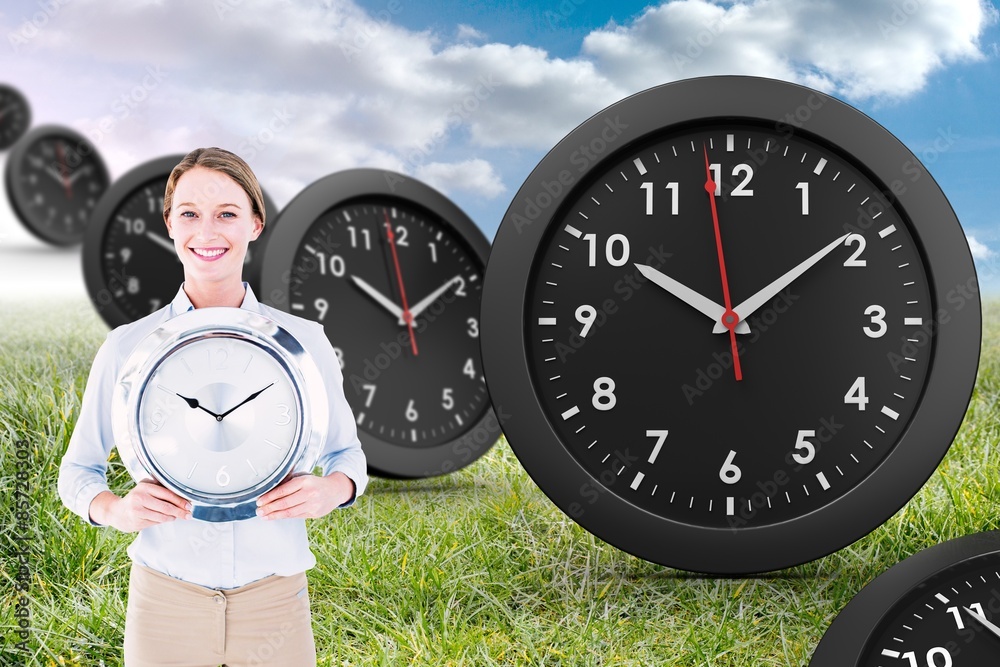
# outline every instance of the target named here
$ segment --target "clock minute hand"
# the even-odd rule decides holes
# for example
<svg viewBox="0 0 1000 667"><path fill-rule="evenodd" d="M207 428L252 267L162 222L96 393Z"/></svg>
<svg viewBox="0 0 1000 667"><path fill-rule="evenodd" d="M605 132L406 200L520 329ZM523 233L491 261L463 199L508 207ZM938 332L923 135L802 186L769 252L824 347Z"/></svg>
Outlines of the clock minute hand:
<svg viewBox="0 0 1000 667"><path fill-rule="evenodd" d="M411 315L414 319L424 310L437 300L443 294L449 289L458 281L459 277L455 276L439 287L429 295L412 306L410 310ZM401 314L398 323L401 325L405 325Z"/></svg>
<svg viewBox="0 0 1000 667"><path fill-rule="evenodd" d="M223 413L217 417L218 421L222 421L225 417L240 407L256 398L268 388L274 385L274 382L272 382L260 390L250 395L240 403Z"/></svg>
<svg viewBox="0 0 1000 667"><path fill-rule="evenodd" d="M361 278L352 274L351 278L356 285L390 313L401 320L403 315L403 310L388 298L378 291L368 283Z"/></svg>
<svg viewBox="0 0 1000 667"><path fill-rule="evenodd" d="M1000 627L991 622L978 613L967 607L962 607L963 610L977 621L986 629L997 637L1000 637Z"/></svg>
<svg viewBox="0 0 1000 667"><path fill-rule="evenodd" d="M733 308L742 322L809 269L830 253L838 246L842 244L849 234L844 234L766 286L744 301ZM713 329L713 333L724 333L728 330L719 321Z"/></svg>
<svg viewBox="0 0 1000 667"><path fill-rule="evenodd" d="M656 285L702 313L714 322L721 323L721 319L725 311L724 307L711 300L656 269L646 265L635 263L636 268L649 280ZM750 333L749 325L745 322L741 321L737 326L736 332L741 334Z"/></svg>

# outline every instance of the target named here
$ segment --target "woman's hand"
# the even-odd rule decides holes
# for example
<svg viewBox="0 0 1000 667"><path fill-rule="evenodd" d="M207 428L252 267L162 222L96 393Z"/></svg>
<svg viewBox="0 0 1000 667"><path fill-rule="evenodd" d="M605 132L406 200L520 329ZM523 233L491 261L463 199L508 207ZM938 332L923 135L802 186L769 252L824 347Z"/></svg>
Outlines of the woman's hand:
<svg viewBox="0 0 1000 667"><path fill-rule="evenodd" d="M309 474L292 477L262 496L258 500L257 515L267 520L289 518L320 518L351 499L355 492L354 482L344 473L337 471L325 477Z"/></svg>
<svg viewBox="0 0 1000 667"><path fill-rule="evenodd" d="M189 502L172 491L151 480L144 480L131 489L124 497L119 497L109 491L102 492L91 503L90 516L97 523L114 527L124 532L136 532L144 528L177 519L191 519L191 506Z"/></svg>

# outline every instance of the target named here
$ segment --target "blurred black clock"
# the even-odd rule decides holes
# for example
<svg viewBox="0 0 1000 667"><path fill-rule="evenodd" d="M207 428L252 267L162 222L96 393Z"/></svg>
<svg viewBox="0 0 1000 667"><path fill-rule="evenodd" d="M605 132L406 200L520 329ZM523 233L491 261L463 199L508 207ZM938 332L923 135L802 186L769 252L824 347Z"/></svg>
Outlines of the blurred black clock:
<svg viewBox="0 0 1000 667"><path fill-rule="evenodd" d="M499 435L482 372L479 348L480 292L489 243L475 224L446 197L422 183L394 173L375 169L357 169L332 174L310 185L286 206L281 216L282 234L267 245L261 293L265 303L322 323L342 365L346 395L356 417L358 431L372 472L381 476L415 478L446 473L467 465L487 451Z"/></svg>
<svg viewBox="0 0 1000 667"><path fill-rule="evenodd" d="M5 84L0 84L0 150L4 150L15 144L28 130L31 120L31 112L29 104L24 95L17 89Z"/></svg>
<svg viewBox="0 0 1000 667"><path fill-rule="evenodd" d="M92 212L109 183L108 171L95 146L81 134L69 128L52 125L36 127L21 138L11 151L6 164L6 185L12 208L27 229L35 236L51 244L64 246L78 244L82 239Z"/></svg>
<svg viewBox="0 0 1000 667"><path fill-rule="evenodd" d="M176 254L173 242L168 236L162 214L163 198L169 174L184 156L174 155L151 160L134 168L115 181L98 203L84 241L83 254L83 273L90 298L106 323L112 328L137 320L171 302L184 278L183 267ZM268 220L260 237L250 244L244 266L244 276L256 293L262 255L257 248L266 244L278 212L265 192L264 201Z"/></svg>
<svg viewBox="0 0 1000 667"><path fill-rule="evenodd" d="M502 424L508 441L531 476L559 507L598 537L649 560L690 570L733 574L774 570L823 556L863 536L891 516L920 488L944 456L962 420L977 372L981 319L974 266L963 231L944 195L917 159L876 122L835 99L790 83L749 77L707 77L655 87L610 106L573 131L544 158L515 196L494 241L483 296L483 357L492 399L512 416Z"/></svg>
<svg viewBox="0 0 1000 667"><path fill-rule="evenodd" d="M931 547L910 557L894 566L865 586L838 615L819 643L809 667L975 667L1000 663L1000 533L994 531L966 536Z"/></svg>

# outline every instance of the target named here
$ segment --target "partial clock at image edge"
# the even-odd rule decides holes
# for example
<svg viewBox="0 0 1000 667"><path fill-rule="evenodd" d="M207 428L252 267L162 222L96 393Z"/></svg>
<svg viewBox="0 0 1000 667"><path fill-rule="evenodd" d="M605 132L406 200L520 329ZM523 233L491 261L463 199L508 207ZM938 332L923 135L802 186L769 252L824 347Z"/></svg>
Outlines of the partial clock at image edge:
<svg viewBox="0 0 1000 667"><path fill-rule="evenodd" d="M86 232L91 215L110 183L108 170L95 145L88 139L71 128L55 125L44 125L33 129L22 137L12 148L6 164L5 178L8 195L12 207L24 227L35 237L54 245L68 246L80 243Z"/></svg>
<svg viewBox="0 0 1000 667"><path fill-rule="evenodd" d="M6 84L0 84L0 151L8 149L13 145L28 131L31 121L31 108L26 98L18 89Z"/></svg>
<svg viewBox="0 0 1000 667"><path fill-rule="evenodd" d="M1000 651L1000 532L992 531L963 536L925 549L894 565L866 585L839 613L818 644L809 667L859 667L873 665L916 665L934 667L995 663Z"/></svg>
<svg viewBox="0 0 1000 667"><path fill-rule="evenodd" d="M292 333L265 316L240 308L203 308L185 312L167 321L140 341L125 361L116 381L112 404L112 424L120 456L135 483L152 478L192 502L194 518L216 522L254 518L256 499L291 475L312 473L325 442L329 423L327 395L318 365Z"/></svg>
<svg viewBox="0 0 1000 667"><path fill-rule="evenodd" d="M448 197L410 177L379 169L352 169L330 174L307 187L282 210L280 235L271 240L265 251L261 298L265 304L321 323L341 361L346 395L354 413L359 436L372 474L387 478L416 479L451 473L479 459L501 435L483 377L479 347L479 306L483 273L490 245L480 229Z"/></svg>
<svg viewBox="0 0 1000 667"><path fill-rule="evenodd" d="M512 417L500 420L503 432L526 471L556 506L595 536L633 555L670 567L715 574L746 574L787 568L827 555L866 535L898 511L928 480L954 439L970 399L979 361L981 315L974 266L961 226L943 193L917 158L881 126L848 105L808 88L769 79L725 76L686 80L649 89L612 105L576 128L546 155L513 198L493 243L483 294L481 346L491 399ZM825 377L801 376L809 362L783 363L780 357L740 378L731 349L749 357L799 325L802 336L788 343L808 351L809 340L816 340L815 360L862 344L827 338L823 327L795 323L797 312L822 318L824 309L797 291L791 308L770 299L765 326L755 320L757 335L699 317L724 317L722 282L753 276L756 290L778 276L787 237L774 237L762 257L740 256L772 222L792 234L817 234L808 221L822 218L822 188L851 203L847 218L830 221L823 243L810 239L815 263L831 252L846 268L868 240L868 266L900 249L926 270L927 316L904 318L902 304L889 324L891 350L915 341L921 345L917 361L926 371L923 387L907 392L909 416L891 408L893 393L868 399L862 375L886 374L886 352L864 353L875 362L857 374L859 383L836 388L837 405L799 416L753 388L755 380L767 374L785 398L831 390ZM865 439L818 441L811 425L830 414L845 416L871 402L864 418L900 434L879 445L882 450L860 474L843 452L875 450ZM866 203L835 166L871 183L900 223L853 230ZM709 497L675 496L655 481L701 475L720 488L740 480L740 468L757 465L758 475L745 475L743 491ZM861 342L886 331L871 328L880 316L863 294L841 296L859 303L850 314L851 332ZM644 414L629 414L624 383L609 380L631 368L644 380L630 395L671 396ZM746 423L731 417L728 410L749 405L789 433L777 444L760 441L755 428L772 422ZM690 363L688 403L683 402L680 380L659 391L657 358L675 366ZM768 173L781 167L794 174L780 203L766 192ZM716 356L705 355L702 379L687 344L716 335ZM672 428L696 401L703 421L693 427L720 438ZM669 182L655 182L675 160L686 160L691 172ZM754 196L762 207L754 217L726 216ZM557 284L591 295L561 306ZM842 474L858 474L858 481L833 497L832 488ZM821 456L843 456L839 465L808 469ZM785 374L813 390L790 391L780 383ZM689 252L683 233L698 234L700 254ZM792 287L816 289L818 269ZM782 448L767 474L759 460L767 449L773 455ZM787 513L778 521L753 523L772 509ZM575 382L550 390L583 363ZM685 512L697 510L714 521L685 520ZM696 295L678 276L707 285ZM791 495L799 497L808 510L796 515ZM595 428L605 424L610 435L600 443ZM631 209L613 208L629 192ZM789 258L807 266L808 251ZM901 259L898 271L920 271ZM688 321L708 330L688 334ZM559 335L564 345L544 355ZM808 218L809 186L813 187L812 217ZM544 314L562 306L563 319ZM650 282L626 281L626 271ZM719 458L698 459L714 447ZM885 258L881 271L897 271ZM590 275L611 277L596 285ZM823 294L839 294L835 283ZM649 340L645 329L662 332Z"/></svg>
<svg viewBox="0 0 1000 667"><path fill-rule="evenodd" d="M179 154L153 159L135 167L113 182L95 207L83 241L82 266L85 283L92 302L104 321L112 328L135 321L170 303L184 278L183 267L168 236L162 214L162 201L169 174L184 156ZM279 212L265 191L266 220L264 230L256 240L250 243L244 265L243 277L258 294L264 247L271 236Z"/></svg>

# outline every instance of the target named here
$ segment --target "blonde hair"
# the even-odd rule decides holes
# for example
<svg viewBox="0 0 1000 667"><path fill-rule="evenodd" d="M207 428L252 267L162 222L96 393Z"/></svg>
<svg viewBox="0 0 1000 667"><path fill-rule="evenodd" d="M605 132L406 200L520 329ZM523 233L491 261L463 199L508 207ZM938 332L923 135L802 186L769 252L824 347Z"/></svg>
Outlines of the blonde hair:
<svg viewBox="0 0 1000 667"><path fill-rule="evenodd" d="M172 170L167 181L163 202L163 217L166 222L171 211L174 192L177 183L183 174L195 167L203 167L224 173L240 185L247 195L252 207L252 214L260 219L264 225L266 214L262 190L256 177L246 162L237 155L227 150L215 147L195 149L187 154Z"/></svg>

